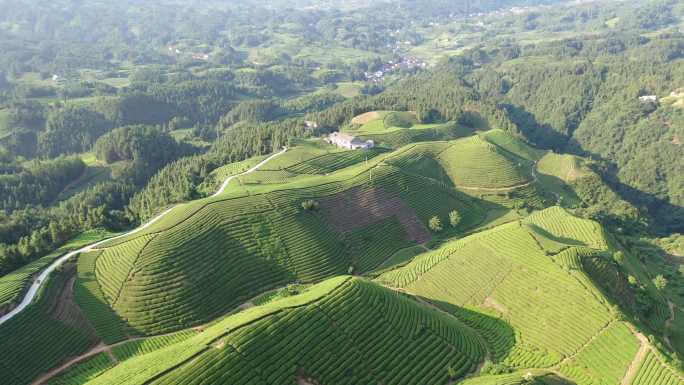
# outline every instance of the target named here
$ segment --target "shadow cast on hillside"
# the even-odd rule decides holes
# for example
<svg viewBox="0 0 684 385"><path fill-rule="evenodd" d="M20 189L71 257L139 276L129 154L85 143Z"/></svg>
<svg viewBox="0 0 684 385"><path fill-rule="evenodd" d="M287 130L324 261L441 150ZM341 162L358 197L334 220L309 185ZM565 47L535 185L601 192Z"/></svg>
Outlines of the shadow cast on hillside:
<svg viewBox="0 0 684 385"><path fill-rule="evenodd" d="M552 149L557 152L559 152L564 149L568 141L566 137L553 128L550 124L543 124L538 121L534 114L530 113L522 107L509 104L500 105L507 111L511 120L521 129L522 133L534 143L538 148Z"/></svg>
<svg viewBox="0 0 684 385"><path fill-rule="evenodd" d="M575 239L556 236L539 226L535 224L530 223L526 225L531 229L531 230L544 237L550 240L560 243L572 246L588 246L585 243Z"/></svg>
<svg viewBox="0 0 684 385"><path fill-rule="evenodd" d="M565 152L591 158L599 161L608 167L599 170L594 169L620 198L639 208L647 208L651 218L658 221L652 226L645 227L640 230L664 234L678 232L684 232L684 207L669 202L650 193L640 190L621 182L617 176L618 171L617 166L613 162L585 149L576 141L555 130L550 124L540 123L534 114L521 107L509 104L500 105L509 113L509 117L520 129L527 138L540 148L552 149L557 152ZM616 224L624 222L619 217L609 214L605 219Z"/></svg>
<svg viewBox="0 0 684 385"><path fill-rule="evenodd" d="M657 222L652 223L648 226L640 226L639 230L643 231L655 236L659 235L684 232L684 207L672 203L651 193L643 191L628 185L619 180L618 175L618 166L608 159L604 158L597 154L584 150L578 142L571 140L568 144L568 150L571 152L581 156L588 157L598 162L592 168L593 171L600 175L601 179L617 194L619 198L627 202L640 209L647 208L649 216L652 220L657 219ZM608 218L619 224L619 218L615 217Z"/></svg>
<svg viewBox="0 0 684 385"><path fill-rule="evenodd" d="M499 362L511 352L515 344L516 339L515 334L515 330L503 319L455 305L450 303L430 298L419 296L415 296L419 302L429 303L438 309L451 315L466 325L481 337L491 355L492 362Z"/></svg>

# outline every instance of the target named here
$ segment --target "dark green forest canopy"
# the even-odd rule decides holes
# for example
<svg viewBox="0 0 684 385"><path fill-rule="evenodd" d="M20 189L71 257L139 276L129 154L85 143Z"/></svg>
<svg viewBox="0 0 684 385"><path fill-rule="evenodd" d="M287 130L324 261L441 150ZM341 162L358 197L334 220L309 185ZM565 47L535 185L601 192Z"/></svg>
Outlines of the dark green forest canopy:
<svg viewBox="0 0 684 385"><path fill-rule="evenodd" d="M153 215L168 205L205 196L207 192L199 187L213 170L225 164L274 151L298 138L321 135L346 127L355 115L374 110L414 111L422 123L454 122L473 129L501 128L539 147L590 157L611 190L595 190L603 181L586 181L576 189L586 194L587 212L615 225L661 232L683 231L682 109L662 99L684 86L684 36L676 29L684 9L677 1L655 1L637 5L611 2L544 7L556 1L489 1L473 2L400 1L397 7L358 2L351 8L332 6L311 11L308 0L292 4L275 3L266 11L261 4L235 6L220 2L177 3L135 2L81 4L68 1L44 3L12 1L0 17L0 46L3 50L0 80L0 179L4 190L0 223L1 256L12 267L24 264L80 230L102 226L120 229ZM380 84L365 81L365 72L382 69L387 61L397 59L395 44L408 41L417 46L430 40L433 27L450 34L472 36L456 55L438 60L429 70L400 73ZM325 55L303 56L299 48L257 64L251 54L267 50L283 31L297 38L300 45L332 47ZM359 97L342 96L336 89L338 83L363 83ZM524 16L486 12L514 6L531 6ZM63 234L53 238L47 236L51 222L64 222ZM345 61L345 49L369 52L368 57ZM466 14L484 12L484 28L468 21ZM84 163L79 158L92 151L100 154L98 164ZM660 103L643 103L638 97L656 94ZM189 58L189 52L209 55L209 60ZM59 194L82 183L73 194Z"/></svg>
<svg viewBox="0 0 684 385"><path fill-rule="evenodd" d="M0 18L0 317L17 305L40 272L66 252L102 240L91 252L76 254L49 274L31 305L1 327L2 378L17 384L30 383L88 349L112 348L61 372L48 383L214 383L369 383L558 384L583 383L678 384L682 377L684 286L684 63L684 3L680 0L192 0L54 1L6 0ZM339 131L374 145L373 149L347 150L328 143L329 134Z"/></svg>

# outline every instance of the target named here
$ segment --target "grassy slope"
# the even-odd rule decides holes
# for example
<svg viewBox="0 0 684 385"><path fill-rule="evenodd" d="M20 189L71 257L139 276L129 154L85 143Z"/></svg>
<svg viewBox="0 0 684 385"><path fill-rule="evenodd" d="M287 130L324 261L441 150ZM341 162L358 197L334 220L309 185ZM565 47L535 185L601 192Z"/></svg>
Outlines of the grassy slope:
<svg viewBox="0 0 684 385"><path fill-rule="evenodd" d="M361 254L359 246L369 242L360 230L343 236L330 228L324 214L303 211L300 203L307 199L344 194L352 188L378 189L404 200L423 224L436 213L446 216L450 209L458 209L463 217L462 228L468 228L479 223L484 217L481 209L468 198L452 190L426 184L424 180L402 173L392 166L376 170L373 182L363 173L330 183L293 189L285 188L251 196L216 198L178 207L178 217L160 221L159 226L129 239L114 242L112 255L120 255L118 265L98 261L97 279L106 292L119 293L116 300L111 300L118 313L136 328L145 333L173 330L210 319L266 289L282 285L293 280L315 281L331 275L346 273L351 265L360 272L374 268L398 250L411 245L401 227L396 224L377 228L387 232L381 243L373 246L378 255ZM142 251L137 251L141 238L152 236ZM379 213L377 221L392 219ZM136 271L129 278L126 271Z"/></svg>
<svg viewBox="0 0 684 385"><path fill-rule="evenodd" d="M381 274L378 281L414 293L450 312L476 330L488 343L492 359L516 367L549 367L568 357L562 369L576 377L596 378L595 369L613 376L629 357L634 346L626 340L612 352L615 364L594 369L592 356L606 344L589 344L596 337L610 339L614 316L602 294L583 270L582 259L608 247L601 229L593 222L573 218L558 207L448 243L438 250L418 255L422 250L409 248L405 255L396 252L407 248L405 231L393 217L387 217L345 235L337 233L326 224L326 214L304 211L300 204L304 199L343 196L354 189L381 189L407 203L423 223L436 214L447 224L446 214L455 207L464 217L463 225L436 236L443 239L484 226L485 210L496 207L458 192L444 177L444 150L475 141L480 154L531 164L544 156L504 133L491 131L475 137L449 142L417 143L386 154L330 150L317 143L297 150L265 168L264 172L289 171L301 177L277 183L246 185L239 189L231 187L224 195L181 205L168 217L136 236L112 242L104 251L81 259L75 297L100 336L113 343L129 335L168 332L210 320L266 290L297 280L312 282L347 272L350 264L365 272L381 265L397 269ZM128 375L119 368L150 357L168 364L205 351L207 342L191 344L200 337L182 334L183 338L164 337L125 357L128 361L108 372L94 361L91 368L82 368L89 379L104 372L102 379ZM202 363L226 365L224 374L232 376L242 370L241 357L211 350ZM202 372L204 367L194 360L187 373L203 373L198 379L215 378L215 372ZM372 378L374 370L347 373L338 380ZM163 380L184 383L195 378L185 377L183 368ZM294 372L314 376L340 376L323 370L319 372ZM210 342L220 347L225 342L214 339ZM486 215L488 221L500 222L495 216ZM106 306L113 303L115 314ZM426 357L425 364L436 365Z"/></svg>
<svg viewBox="0 0 684 385"><path fill-rule="evenodd" d="M660 355L652 350L649 350L637 372L636 376L631 385L679 385L684 384L684 375L675 371L664 364Z"/></svg>
<svg viewBox="0 0 684 385"><path fill-rule="evenodd" d="M450 366L461 376L485 355L476 346L481 342L452 318L430 311L439 320L422 321L416 303L363 280L338 277L308 289L302 295L278 299L215 322L199 334L190 330L173 336L152 338L121 358L123 362L109 371L108 363L91 369L95 384L137 384L156 378L152 383L177 384L214 382L230 380L239 383L287 383L297 376L311 378L322 383L374 383L381 379L388 383L445 383L446 368ZM380 276L378 282L394 287L433 303L476 331L486 342L492 359L517 368L551 367L580 384L613 383L620 380L638 347L637 341L626 326L615 319L608 302L583 271L580 260L587 250L606 248L606 242L600 229L594 222L575 218L559 208L552 208L532 215L523 221L506 224L450 243L438 250L420 255L403 267ZM527 369L517 373L468 379L467 384L519 384L530 371L540 384L558 383L544 371ZM449 352L430 336L431 330L460 329L457 347L471 346L465 350L475 357L465 361L458 349L446 356L437 352ZM660 384L659 378L676 385L671 369L650 359L638 375L640 385ZM412 352L407 363L396 349L406 349ZM448 327L429 328L435 322L447 322ZM75 373L88 370L90 363L74 369Z"/></svg>
<svg viewBox="0 0 684 385"><path fill-rule="evenodd" d="M529 162L517 158L498 146L490 143L479 136L474 136L456 141L439 155L439 160L444 166L451 179L456 186L467 188L505 188L523 184L532 180Z"/></svg>

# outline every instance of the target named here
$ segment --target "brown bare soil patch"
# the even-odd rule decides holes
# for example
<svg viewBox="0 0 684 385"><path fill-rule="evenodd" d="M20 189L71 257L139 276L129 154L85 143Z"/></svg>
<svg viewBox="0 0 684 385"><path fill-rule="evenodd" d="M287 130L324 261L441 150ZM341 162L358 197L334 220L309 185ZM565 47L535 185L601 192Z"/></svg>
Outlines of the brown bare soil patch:
<svg viewBox="0 0 684 385"><path fill-rule="evenodd" d="M650 347L648 339L641 333L636 332L635 335L640 343L640 347L638 351L629 366L621 382L621 385L630 385L633 381L637 374L638 370L641 366Z"/></svg>
<svg viewBox="0 0 684 385"><path fill-rule="evenodd" d="M380 114L376 111L372 111L357 116L352 119L352 124L357 124L362 125L367 123L381 118Z"/></svg>
<svg viewBox="0 0 684 385"><path fill-rule="evenodd" d="M402 199L391 195L380 188L362 188L358 187L320 200L321 210L332 228L339 233L345 234L368 226L381 220L394 216L396 217L408 235L408 239L421 244L430 240L431 235L413 209L406 204Z"/></svg>
<svg viewBox="0 0 684 385"><path fill-rule="evenodd" d="M74 292L74 288L76 276L75 266L71 268L69 279L56 299L49 316L55 319L72 326L84 332L95 342L98 338L96 332L75 301Z"/></svg>
<svg viewBox="0 0 684 385"><path fill-rule="evenodd" d="M484 302L482 306L493 309L503 314L507 314L508 313L508 309L503 305L499 303L494 299L491 297L487 297Z"/></svg>

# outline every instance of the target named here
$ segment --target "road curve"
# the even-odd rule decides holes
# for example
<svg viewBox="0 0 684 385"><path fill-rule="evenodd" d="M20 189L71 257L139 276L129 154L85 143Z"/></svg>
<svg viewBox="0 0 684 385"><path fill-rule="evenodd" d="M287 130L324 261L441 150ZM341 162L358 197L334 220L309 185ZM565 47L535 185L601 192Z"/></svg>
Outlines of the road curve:
<svg viewBox="0 0 684 385"><path fill-rule="evenodd" d="M25 309L33 300L37 294L41 286L53 271L71 257L78 254L91 251L98 246L106 242L137 233L147 228L168 214L175 207L171 207L141 226L123 234L90 244L81 248L67 253L56 260L45 269L39 275L32 284L19 305L0 318L0 325L12 318ZM245 172L228 177L217 192L213 196L217 196L224 192L229 182L234 178L248 174L257 170L274 157L281 155L287 151L287 146L279 152L273 154Z"/></svg>
<svg viewBox="0 0 684 385"><path fill-rule="evenodd" d="M261 167L273 158L285 153L289 148L285 147L279 152L271 155L259 163L248 170L244 172L234 175L228 177L223 183L217 192L212 196L214 197L218 196L224 192L228 185L233 179L255 171Z"/></svg>

